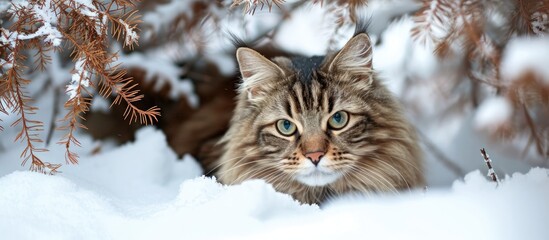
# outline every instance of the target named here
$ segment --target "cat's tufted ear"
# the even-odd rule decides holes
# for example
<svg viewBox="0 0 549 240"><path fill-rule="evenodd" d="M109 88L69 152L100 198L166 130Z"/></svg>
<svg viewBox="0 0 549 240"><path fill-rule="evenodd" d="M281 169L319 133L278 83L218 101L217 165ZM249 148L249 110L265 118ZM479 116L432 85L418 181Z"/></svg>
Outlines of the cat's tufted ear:
<svg viewBox="0 0 549 240"><path fill-rule="evenodd" d="M343 71L353 73L370 73L372 70L372 51L370 38L364 33L360 33L349 40L345 46L339 51L333 59L328 68L328 72L339 71Z"/></svg>
<svg viewBox="0 0 549 240"><path fill-rule="evenodd" d="M248 95L248 99L252 100L257 98L264 94L268 93L275 84L276 81L284 76L284 72L280 67L257 52L249 48L242 47L237 50L236 55L243 81L240 87L241 93L245 93Z"/></svg>

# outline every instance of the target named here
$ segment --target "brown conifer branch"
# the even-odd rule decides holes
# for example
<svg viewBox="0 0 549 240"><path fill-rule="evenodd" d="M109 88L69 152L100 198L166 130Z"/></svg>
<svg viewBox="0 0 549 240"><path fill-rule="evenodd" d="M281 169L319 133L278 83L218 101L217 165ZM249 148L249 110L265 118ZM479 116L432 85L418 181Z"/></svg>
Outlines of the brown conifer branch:
<svg viewBox="0 0 549 240"><path fill-rule="evenodd" d="M82 91L86 91L81 84L82 80L87 80L82 72L80 74L80 79L75 90L76 94L74 97L65 102L64 107L69 110L61 121L68 122L68 125L59 127L58 130L66 130L67 132L58 143L65 145L65 159L67 164L78 164L78 155L70 150L71 144L81 147L81 143L74 137L74 133L77 128L86 129L88 128L79 122L81 120L85 120L81 115L89 110L89 106L92 99L83 97ZM85 64L83 67L85 68Z"/></svg>
<svg viewBox="0 0 549 240"><path fill-rule="evenodd" d="M414 15L413 21L414 19L415 25L411 31L412 37L417 41L424 44L430 43L439 44L439 42L445 42L435 37L433 27L441 27L445 25L454 26L454 21L451 15L451 5L445 0L422 0L423 7ZM452 31L448 31L451 33Z"/></svg>
<svg viewBox="0 0 549 240"><path fill-rule="evenodd" d="M99 72L103 84L99 93L104 97L108 97L113 93L117 94L111 105L120 104L122 101L126 103L126 108L123 114L124 119L129 119L129 123L137 122L139 119L139 123L147 125L157 121L160 114L160 109L155 106L143 111L133 103L140 101L145 95L139 93L139 90L133 89L138 85L133 83L133 79L125 76L127 71L123 70L118 70L119 65L115 65L109 72Z"/></svg>
<svg viewBox="0 0 549 240"><path fill-rule="evenodd" d="M16 44L15 48L12 50L13 56L11 63L12 67L7 72L6 79L8 91L10 98L13 102L10 101L14 110L20 117L10 125L13 127L21 124L21 128L14 141L23 141L26 145L20 156L23 160L21 165L24 166L29 159L31 160L30 170L45 173L55 173L60 165L43 162L35 153L48 151L46 149L40 148L36 148L35 145L42 142L37 133L38 132L43 130L43 122L29 119L26 115L31 115L36 112L37 108L27 104L30 100L24 93L22 87L30 82L30 80L24 79L20 76L18 66L21 65L17 62L24 60L24 56L18 56L20 44Z"/></svg>
<svg viewBox="0 0 549 240"><path fill-rule="evenodd" d="M141 15L137 14L138 10L134 10L127 13L120 17L115 17L110 14L105 14L105 15L111 23L112 27L111 28L111 34L118 42L123 34L125 39L123 45L131 50L133 50L134 45L138 45L138 35L134 36L130 34L128 30L132 30L132 31L136 30L136 26L141 23Z"/></svg>
<svg viewBox="0 0 549 240"><path fill-rule="evenodd" d="M32 46L29 46L29 48L33 48L37 50L37 51L34 57L35 59L34 63L35 67L32 71L45 71L48 63L51 62L51 58L47 53L51 51L51 46L45 45L44 45L39 41L36 40L38 39L32 39Z"/></svg>
<svg viewBox="0 0 549 240"><path fill-rule="evenodd" d="M340 8L337 10L341 10L346 11L350 20L352 23L356 23L359 19L357 12L358 11L360 7L367 6L368 2L368 0L337 0L333 1L329 1ZM313 4L317 4L318 2L322 7L324 4L324 0L312 0ZM341 20L340 22L339 20L338 24L342 24Z"/></svg>
<svg viewBox="0 0 549 240"><path fill-rule="evenodd" d="M530 35L534 33L532 28L530 26L531 15L533 12L531 11L533 7L532 6L534 1L526 0L516 0L516 10L513 14L512 19L513 28L511 33L527 34Z"/></svg>
<svg viewBox="0 0 549 240"><path fill-rule="evenodd" d="M56 172L60 165L49 164L41 161L36 154L45 150L34 146L42 141L35 132L42 130L43 123L28 119L28 115L33 114L37 108L28 105L29 98L23 94L23 86L31 81L22 78L19 73L24 67L22 63L26 56L20 49L37 49L34 64L36 70L43 70L52 59L46 54L63 40L71 51L70 56L76 63L72 82L69 89L71 96L64 106L68 111L62 120L67 125L61 126L56 130L63 130L67 132L58 143L66 145L66 163L77 163L78 155L70 149L72 145L80 146L80 142L73 135L78 128L87 129L81 122L85 119L81 115L88 111L91 99L84 94L91 95L85 87L92 86L92 77L97 76L111 86L115 94L123 94L117 97L125 100L129 109L123 116L134 122L138 117L143 122L149 124L156 120L160 110L156 107L145 110L141 110L133 104L143 98L132 86L128 85L132 79L124 79L119 75L113 74L114 70L109 68L116 59L116 54L108 53L109 40L107 34L110 23L112 35L117 39L124 35L124 46L131 49L137 42L136 26L140 22L140 18L136 11L126 11L126 7L135 7L135 0L114 0L108 3L96 0L92 0L90 5L76 1L55 1L47 2L32 0L24 5L13 4L12 18L13 22L9 30L0 27L0 33L4 37L0 44L4 44L0 53L1 59L12 59L7 74L3 74L0 79L0 112L7 113L6 109L14 108L20 117L12 126L22 124L22 129L15 139L25 142L26 146L21 156L24 164L31 158L31 170L43 172L47 169L52 173ZM34 15L33 6L49 10L51 14L55 14L56 24L52 24ZM36 33L39 27L48 27L49 33L41 35ZM2 62L2 72L6 63ZM52 33L60 35L51 37Z"/></svg>

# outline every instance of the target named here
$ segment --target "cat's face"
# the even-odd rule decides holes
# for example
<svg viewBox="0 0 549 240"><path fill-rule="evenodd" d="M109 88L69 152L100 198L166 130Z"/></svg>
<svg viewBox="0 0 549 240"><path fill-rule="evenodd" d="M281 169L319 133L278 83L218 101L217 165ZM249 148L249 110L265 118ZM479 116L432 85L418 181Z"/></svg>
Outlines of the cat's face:
<svg viewBox="0 0 549 240"><path fill-rule="evenodd" d="M361 168L359 160L364 153L373 149L368 141L374 124L368 113L370 110L366 99L349 93L357 91L353 87L344 84L328 74L315 74L311 80L304 82L294 77L287 86L270 92L270 100L264 106L264 110L259 113L256 123L260 126L257 136L257 142L260 148L266 153L267 161L257 161L267 167L273 167L302 183L311 186L322 186L334 182L349 172L353 172L353 168Z"/></svg>
<svg viewBox="0 0 549 240"><path fill-rule="evenodd" d="M247 94L248 107L256 111L250 111L251 115L256 115L254 125L258 127L255 134L259 149L264 157L257 164L266 168L273 168L308 186L322 186L335 182L346 174L362 167L360 160L365 153L375 148L370 142L373 129L372 108L379 100L379 96L374 95L377 86L373 82L371 67L371 49L368 37L364 33L351 40L341 52L332 58L319 58L279 59L272 62L249 49L239 49L238 57L244 79L242 94Z"/></svg>
<svg viewBox="0 0 549 240"><path fill-rule="evenodd" d="M243 81L239 90L238 103L228 132L225 136L226 151L220 161L220 178L222 182L230 184L256 178L272 183L277 190L290 193L303 202L317 202L332 193L341 193L351 191L393 191L422 183L420 153L413 130L402 115L398 102L384 86L378 82L373 72L370 40L366 34L357 34L337 53L324 57L302 58L275 58L272 62L251 49L241 48L236 52Z"/></svg>

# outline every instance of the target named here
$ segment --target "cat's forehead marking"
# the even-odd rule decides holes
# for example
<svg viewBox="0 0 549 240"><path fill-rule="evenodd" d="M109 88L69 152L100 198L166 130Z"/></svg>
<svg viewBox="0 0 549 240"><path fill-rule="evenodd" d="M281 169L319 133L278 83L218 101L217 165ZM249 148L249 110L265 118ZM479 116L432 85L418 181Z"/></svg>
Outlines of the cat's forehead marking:
<svg viewBox="0 0 549 240"><path fill-rule="evenodd" d="M296 80L294 84L290 88L288 92L289 97L285 100L291 102L291 109L295 110L297 114L303 114L311 111L316 113L317 112L321 112L324 100L325 93L323 94L325 88L318 78L313 78L307 83L303 83L302 81Z"/></svg>
<svg viewBox="0 0 549 240"><path fill-rule="evenodd" d="M308 85L313 77L313 73L317 71L320 67L323 62L325 57L323 56L314 56L312 57L297 57L291 58L292 65L294 69L295 69L297 73L297 77L304 85Z"/></svg>

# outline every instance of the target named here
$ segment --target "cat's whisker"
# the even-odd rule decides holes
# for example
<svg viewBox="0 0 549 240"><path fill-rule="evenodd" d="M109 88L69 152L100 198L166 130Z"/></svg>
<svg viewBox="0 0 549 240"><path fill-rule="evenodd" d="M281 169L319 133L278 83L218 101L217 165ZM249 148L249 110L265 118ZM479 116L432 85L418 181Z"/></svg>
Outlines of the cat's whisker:
<svg viewBox="0 0 549 240"><path fill-rule="evenodd" d="M373 171L373 169L380 170L380 169L372 165L371 165L366 168L359 168L355 167L356 171L356 174L363 176L363 177L358 179L361 181L368 179L374 180L380 183L375 185L377 186L381 184L385 188L381 190L396 192L396 190L393 186L390 181L387 180L384 176L380 174L376 171ZM366 175L366 172L370 173L370 175Z"/></svg>
<svg viewBox="0 0 549 240"><path fill-rule="evenodd" d="M281 184L283 185L288 184L288 181L278 181L281 177L282 176L278 173L274 171L273 172L265 176L264 178L266 182L272 184L272 185L276 185L280 186Z"/></svg>
<svg viewBox="0 0 549 240"><path fill-rule="evenodd" d="M389 191L395 193L397 192L397 189L394 187L395 183L388 180L386 176L387 175L382 174L383 172L383 170L379 168L372 166L370 166L367 171L368 172L371 174L375 175L374 179L380 182L380 184L384 187L386 188L382 189L385 192Z"/></svg>
<svg viewBox="0 0 549 240"><path fill-rule="evenodd" d="M377 184L373 181L371 177L367 176L361 172L361 169L360 169L355 166L351 166L352 178L351 177L349 173L350 178L349 183L353 184L356 189L362 192L370 192L371 190L378 191L378 185L380 184ZM362 184L354 184L354 181L360 181L358 182ZM358 179L357 177L356 175L358 175Z"/></svg>
<svg viewBox="0 0 549 240"><path fill-rule="evenodd" d="M242 163L241 161L245 160L245 157L243 157L240 159L235 163L236 165L232 167L227 170L223 171L221 171L218 173L219 177L223 177L227 174L231 174L233 169L238 169L243 167L247 165L252 165L263 162L267 162L270 160L266 159L261 159L253 160L248 162L244 162ZM231 182L230 184L234 184L238 182L240 182L240 178L244 178L248 177L249 179L248 175L250 175L248 170L248 172L245 172L245 174L241 174L238 178ZM248 169L252 169L254 168L250 168Z"/></svg>
<svg viewBox="0 0 549 240"><path fill-rule="evenodd" d="M225 162L219 161L219 163L214 167L205 174L207 175L212 173L225 164ZM234 160L235 159L242 158L239 156L231 158L230 158L226 160L226 161L230 162ZM256 151L260 148L257 147L256 148L252 148L251 150ZM252 153L247 154L249 155ZM243 159L238 160L240 161Z"/></svg>
<svg viewBox="0 0 549 240"><path fill-rule="evenodd" d="M239 163L245 160L250 160L250 162L256 162L265 161L269 161L269 160L264 154L256 155L250 155L253 154L259 154L257 153L249 153L249 154L242 156L235 157L227 160L228 161L233 161L236 159L240 159L233 163L233 166L237 167ZM233 169L227 169L229 170L225 170L225 171L229 171ZM253 160L249 159L251 158L255 158ZM220 166L224 164L222 163L221 163Z"/></svg>
<svg viewBox="0 0 549 240"><path fill-rule="evenodd" d="M234 184L242 181L239 179L253 178L257 178L252 176L258 175L256 174L259 172L253 172L255 171L259 171L254 168L252 167L253 168L249 168L249 169L247 172L243 173L234 180L231 184ZM234 168L238 168L247 165L257 164L258 161L250 161L250 162L239 164L239 165L234 167ZM268 168L264 168L259 170L264 171L269 170L269 168ZM260 171L259 173L261 173Z"/></svg>
<svg viewBox="0 0 549 240"><path fill-rule="evenodd" d="M245 156L241 157L236 157L231 160L238 159L231 168L228 169L222 172L218 173L220 175L227 174L225 173L230 173L232 170L237 169L237 168L242 166L244 164L240 163L245 160L249 160L246 158L249 156ZM249 163L253 163L251 160L250 162L246 162Z"/></svg>
<svg viewBox="0 0 549 240"><path fill-rule="evenodd" d="M265 177L261 177L261 174L265 172L272 171L270 174L279 173L273 168L265 168L257 170L257 169L252 168L251 171L248 171L235 179L235 181L231 184L233 184L243 181L241 180L252 179L265 179Z"/></svg>
<svg viewBox="0 0 549 240"><path fill-rule="evenodd" d="M382 160L380 156L377 157L377 159L376 163L378 163L382 164L396 173L402 181L403 180L406 184L407 188L409 188L413 187L403 175L400 171L390 164ZM388 175L394 175L396 174L392 174L379 167L377 167L377 169L384 173L385 173ZM373 165L367 163L362 161L360 161L360 163L365 164L369 167L372 167ZM405 160L397 159L395 160L397 161L406 162Z"/></svg>
<svg viewBox="0 0 549 240"><path fill-rule="evenodd" d="M359 175L359 179L363 184L357 187L357 191L358 190L363 193L366 192L368 197L376 196L374 195L384 190L383 185L379 180L370 176L368 176L364 173L356 173Z"/></svg>
<svg viewBox="0 0 549 240"><path fill-rule="evenodd" d="M394 167L390 164L389 164L384 161L377 161L382 164L383 164L387 167L392 169L393 171L399 175L401 179L405 182L408 187L412 187L411 186L404 176L401 173L401 172Z"/></svg>

